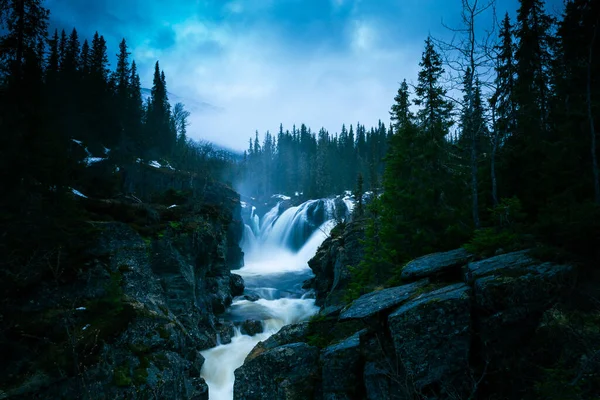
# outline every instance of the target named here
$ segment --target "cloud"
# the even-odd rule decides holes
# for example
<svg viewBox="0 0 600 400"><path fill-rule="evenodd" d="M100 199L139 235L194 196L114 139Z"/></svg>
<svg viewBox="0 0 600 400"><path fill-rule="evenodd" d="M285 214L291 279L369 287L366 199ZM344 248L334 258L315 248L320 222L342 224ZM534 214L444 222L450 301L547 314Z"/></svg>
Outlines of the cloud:
<svg viewBox="0 0 600 400"><path fill-rule="evenodd" d="M373 1L351 0L171 0L167 2L160 0L47 0L55 26L79 26L89 38L96 29L107 37L111 58L116 54L119 39L125 36L140 70L143 85L150 88L154 64L158 59L166 74L169 91L190 104L209 103L223 111L217 112L210 107L196 107L191 118L190 135L239 149L246 148L247 138L255 132L277 131L280 122L287 128L304 122L315 130L325 126L332 133L340 130L342 124L361 122L368 126L376 124L378 120L389 121L389 109L402 78L415 83L424 40L430 32L437 37L450 34L441 26L441 19L453 27L460 19L459 3L428 0L391 0ZM518 0L508 0L501 5L513 12L518 6ZM497 13L504 14L500 6Z"/></svg>

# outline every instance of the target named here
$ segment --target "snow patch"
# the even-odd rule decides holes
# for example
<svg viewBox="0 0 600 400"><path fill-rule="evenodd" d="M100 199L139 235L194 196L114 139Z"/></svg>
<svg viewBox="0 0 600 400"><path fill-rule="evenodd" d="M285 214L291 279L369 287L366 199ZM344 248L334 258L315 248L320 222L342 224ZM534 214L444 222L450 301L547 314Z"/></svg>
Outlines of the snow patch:
<svg viewBox="0 0 600 400"><path fill-rule="evenodd" d="M175 205L172 205L166 208L171 209L177 207L177 205L173 204Z"/></svg>
<svg viewBox="0 0 600 400"><path fill-rule="evenodd" d="M75 189L72 188L72 193L76 195L77 196L84 198L89 198L83 194L79 191Z"/></svg>
<svg viewBox="0 0 600 400"><path fill-rule="evenodd" d="M154 160L148 163L148 165L156 168L161 168L161 164Z"/></svg>
<svg viewBox="0 0 600 400"><path fill-rule="evenodd" d="M86 330L92 325L88 324L86 325L81 329L85 331Z"/></svg>
<svg viewBox="0 0 600 400"><path fill-rule="evenodd" d="M81 311L85 311L86 309L86 307L79 307L74 310Z"/></svg>
<svg viewBox="0 0 600 400"><path fill-rule="evenodd" d="M280 194L276 194L271 197L273 198L277 198L285 201L290 200L291 200L291 197Z"/></svg>
<svg viewBox="0 0 600 400"><path fill-rule="evenodd" d="M85 160L85 161L87 165L88 166L92 164L106 160L108 158L96 157L87 157Z"/></svg>
<svg viewBox="0 0 600 400"><path fill-rule="evenodd" d="M71 140L81 146L83 146L83 145L82 141L75 139L72 138Z"/></svg>
<svg viewBox="0 0 600 400"><path fill-rule="evenodd" d="M242 208L246 208L247 207L247 203L242 201L240 203Z"/></svg>

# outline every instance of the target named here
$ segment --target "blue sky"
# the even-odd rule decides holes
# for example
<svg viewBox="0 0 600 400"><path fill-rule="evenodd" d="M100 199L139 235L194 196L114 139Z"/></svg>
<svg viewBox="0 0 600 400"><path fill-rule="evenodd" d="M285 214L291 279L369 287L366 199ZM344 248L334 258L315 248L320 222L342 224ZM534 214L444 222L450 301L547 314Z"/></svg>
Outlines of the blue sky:
<svg viewBox="0 0 600 400"><path fill-rule="evenodd" d="M286 127L304 122L314 130L324 127L333 133L340 130L342 123L375 125L379 119L389 122L389 109L401 79L415 82L424 41L428 34L446 39L451 36L441 23L456 27L460 18L460 0L45 0L51 11L51 27L70 29L75 26L83 37L91 37L96 30L107 39L111 55L117 52L119 39L126 38L132 54L139 66L143 85L150 88L153 64L158 60L167 77L168 89L192 110L190 133L193 138L208 140L237 149L244 149L255 130L277 132L280 122ZM512 16L518 6L518 0L497 0L497 13L502 16L507 10ZM561 0L547 0L547 10L553 13L560 12Z"/></svg>

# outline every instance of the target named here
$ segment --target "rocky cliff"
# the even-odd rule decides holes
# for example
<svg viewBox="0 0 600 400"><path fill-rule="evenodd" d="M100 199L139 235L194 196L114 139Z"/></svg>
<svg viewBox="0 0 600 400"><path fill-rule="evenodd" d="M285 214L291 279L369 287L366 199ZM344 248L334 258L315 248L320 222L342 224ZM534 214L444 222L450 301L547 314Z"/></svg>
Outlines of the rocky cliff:
<svg viewBox="0 0 600 400"><path fill-rule="evenodd" d="M286 327L267 341L259 343L236 373L235 399L498 399L502 398L551 399L594 399L600 388L600 313L593 307L585 311L575 308L571 301L579 287L575 265L538 261L530 251L515 252L479 260L461 249L426 256L406 264L402 274L403 284L369 293L346 305L341 304L338 288L344 280L343 267L346 248L340 244L353 234L327 240L310 264L317 275L314 284L323 311L308 323ZM274 365L286 365L280 368L268 367Z"/></svg>
<svg viewBox="0 0 600 400"><path fill-rule="evenodd" d="M4 360L0 372L0 398L31 399L87 398L92 399L134 398L208 399L208 388L199 374L204 361L199 351L215 346L218 323L216 315L224 311L235 296L243 292L243 280L230 272L243 264L243 254L238 245L243 231L239 195L225 185L176 173L135 167L123 181L136 195L115 199L79 198L86 210L87 225L93 233L87 247L78 255L79 264L70 263L73 257L48 259L48 279L20 294L20 300L4 304L0 316L11 323L4 326L0 334L0 343Z"/></svg>

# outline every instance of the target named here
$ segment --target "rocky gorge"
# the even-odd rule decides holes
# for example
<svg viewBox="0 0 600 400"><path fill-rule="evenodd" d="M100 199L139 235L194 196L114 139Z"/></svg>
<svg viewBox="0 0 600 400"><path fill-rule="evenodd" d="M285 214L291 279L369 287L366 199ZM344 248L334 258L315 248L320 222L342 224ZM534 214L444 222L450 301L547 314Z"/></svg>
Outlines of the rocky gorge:
<svg viewBox="0 0 600 400"><path fill-rule="evenodd" d="M515 399L593 399L600 392L599 331L600 314L592 299L597 298L597 290L588 285L575 264L546 260L534 249L499 254L490 258L477 257L463 249L428 255L409 262L401 272L401 285L375 290L347 304L344 294L351 280L350 266L360 260L363 232L359 223L346 224L342 233L325 241L309 264L316 276L307 284L315 289L320 313L308 322L286 327L266 341L259 343L236 372L235 399Z"/></svg>
<svg viewBox="0 0 600 400"><path fill-rule="evenodd" d="M239 195L229 187L208 179L184 173L135 164L119 173L123 192L136 194L105 199L96 197L77 197L87 212L85 225L90 237L77 256L58 253L47 256L48 266L25 286L15 289L14 297L2 305L1 319L6 322L0 332L0 345L4 360L0 381L0 398L20 399L131 398L208 399L208 387L200 375L204 360L199 351L215 346L220 327L218 317L244 289L243 279L229 271L243 266L243 256L239 244L243 232Z"/></svg>

